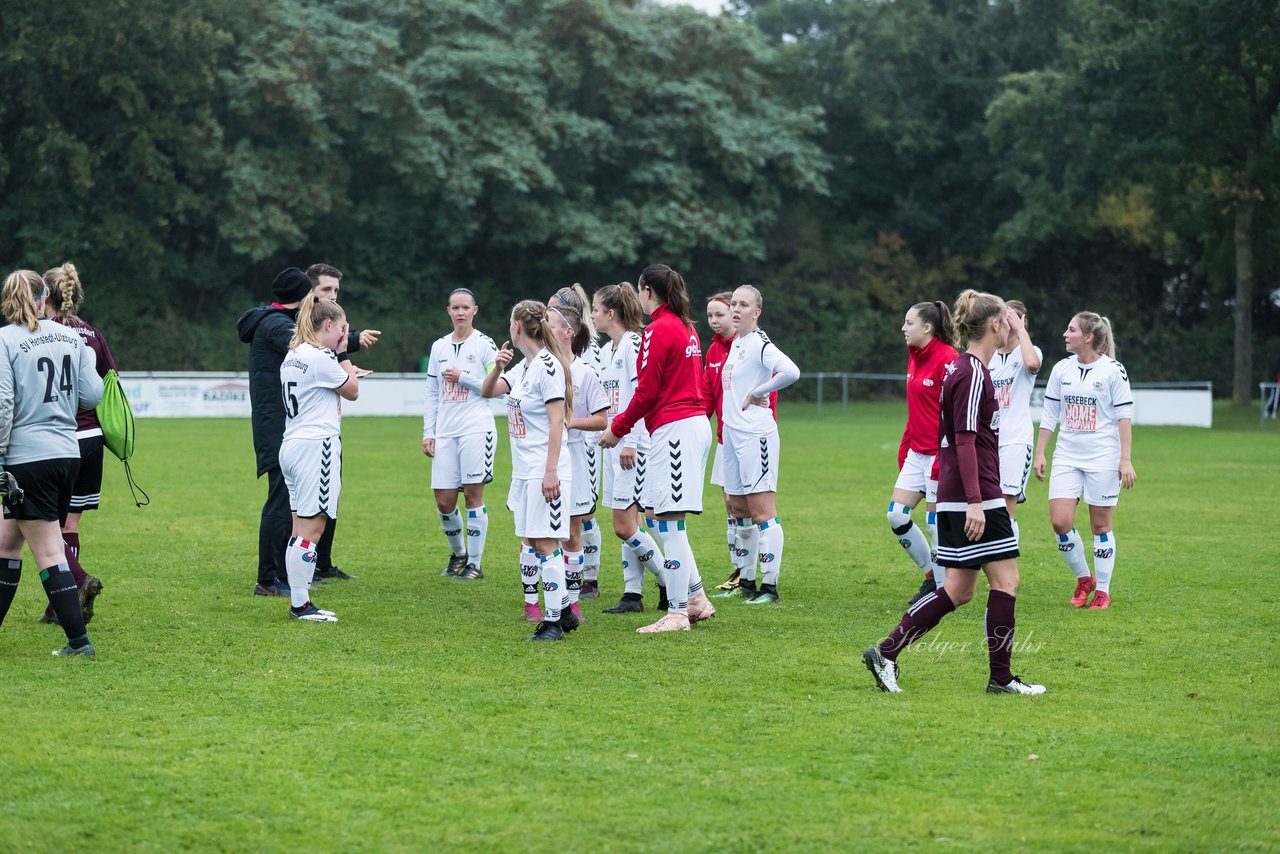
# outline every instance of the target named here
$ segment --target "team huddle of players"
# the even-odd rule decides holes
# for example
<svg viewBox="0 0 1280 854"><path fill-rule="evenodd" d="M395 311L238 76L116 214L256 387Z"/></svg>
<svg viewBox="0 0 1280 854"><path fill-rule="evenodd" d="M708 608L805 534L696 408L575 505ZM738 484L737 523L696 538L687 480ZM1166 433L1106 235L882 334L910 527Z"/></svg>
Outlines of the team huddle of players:
<svg viewBox="0 0 1280 854"><path fill-rule="evenodd" d="M464 581L481 580L488 524L483 487L492 479L497 438L489 398L505 396L512 468L507 507L515 515L526 619L538 623L531 640L559 640L582 623L581 600L599 593L601 534L594 517L598 502L609 508L621 552L623 593L604 613L642 612L645 571L655 579L662 617L639 633L682 631L715 615L685 531L686 514L702 512L702 475L714 444L713 482L724 487L731 577L717 589L755 605L777 603L785 535L775 507L780 449L773 396L799 378L799 369L758 327L763 295L750 284L710 298L706 311L714 335L705 364L683 277L663 264L644 269L636 284L609 285L589 297L579 285L514 305L502 346L474 328L478 302L465 287L450 293L447 308L454 329L433 344L427 372L423 451L431 460L436 509L452 555L443 573ZM902 327L908 350L908 413L888 515L890 526L924 579L897 628L863 656L881 689L897 692L897 654L974 595L979 568L988 577L987 627L992 693L1042 693L1010 672L1019 541L1015 512L1031 472L1044 479L1048 439L1059 433L1049 490L1051 517L1061 552L1078 579L1072 605L1107 609L1116 551L1111 519L1121 489L1135 482L1130 459L1132 400L1123 366L1116 362L1109 321L1086 311L1073 317L1063 337L1070 356L1054 367L1047 389L1038 440L1033 449L1030 398L1043 356L1026 331L1025 306L969 290L951 308L940 302L912 306ZM296 516L320 523L296 525L289 559L295 618L325 623L338 617L311 604L305 575L310 536L320 531L340 488L337 396L354 399L359 378L332 353L347 331L339 312L321 321L303 303L293 357L281 368L288 423L281 459ZM1094 571L1090 573L1074 517L1080 499L1088 506L1094 539ZM928 538L911 517L921 498L926 501ZM333 404L317 405L310 398L327 393ZM708 417L719 423L713 444Z"/></svg>

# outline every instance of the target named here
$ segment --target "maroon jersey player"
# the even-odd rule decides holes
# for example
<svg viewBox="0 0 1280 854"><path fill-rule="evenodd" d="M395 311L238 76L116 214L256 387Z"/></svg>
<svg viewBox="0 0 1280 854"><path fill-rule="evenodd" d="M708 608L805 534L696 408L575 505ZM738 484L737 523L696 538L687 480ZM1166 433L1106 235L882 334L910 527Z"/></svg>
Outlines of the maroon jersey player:
<svg viewBox="0 0 1280 854"><path fill-rule="evenodd" d="M966 352L958 356L942 382L938 498L938 562L946 568L944 585L913 604L887 638L864 652L863 659L882 691L899 692L897 658L902 651L937 625L947 614L974 598L980 568L986 574L990 588L985 619L991 673L986 691L991 693L1042 694L1045 686L1026 684L1009 670L1014 638L1018 548L1000 486L998 437L999 411L994 386L986 366L996 349L1005 345L1009 329L1004 301L992 295L966 290L956 299L954 323L968 343Z"/></svg>

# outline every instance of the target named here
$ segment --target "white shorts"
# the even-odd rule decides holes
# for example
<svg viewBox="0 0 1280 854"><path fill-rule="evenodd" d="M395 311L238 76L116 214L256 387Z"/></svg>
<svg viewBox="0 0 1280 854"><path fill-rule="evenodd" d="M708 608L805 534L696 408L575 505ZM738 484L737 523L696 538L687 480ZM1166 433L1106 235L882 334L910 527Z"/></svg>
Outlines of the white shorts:
<svg viewBox="0 0 1280 854"><path fill-rule="evenodd" d="M1083 499L1088 506L1112 507L1117 505L1121 486L1118 470L1102 471L1091 471L1065 465L1060 466L1055 464L1051 470L1049 484L1049 499Z"/></svg>
<svg viewBox="0 0 1280 854"><path fill-rule="evenodd" d="M569 443L567 447L572 469L572 483L576 485L570 510L570 516L586 516L594 513L597 500L597 470L598 448L582 443Z"/></svg>
<svg viewBox="0 0 1280 854"><path fill-rule="evenodd" d="M492 481L496 446L496 432L491 431L483 433L473 433L455 437L436 438L435 454L432 460L431 488L437 490L457 489L467 484L488 483Z"/></svg>
<svg viewBox="0 0 1280 854"><path fill-rule="evenodd" d="M563 478L560 483L560 497L549 503L542 495L542 479L512 479L506 507L514 514L516 536L531 539L568 539L570 523L567 509L572 503L572 481Z"/></svg>
<svg viewBox="0 0 1280 854"><path fill-rule="evenodd" d="M651 443L642 495L642 505L656 514L679 513L702 513L703 482L712 438L707 419L703 416L694 416L663 425L651 433Z"/></svg>
<svg viewBox="0 0 1280 854"><path fill-rule="evenodd" d="M767 434L743 434L726 427L724 431L724 489L727 494L740 496L777 491L778 462L780 445L778 432L774 430Z"/></svg>
<svg viewBox="0 0 1280 854"><path fill-rule="evenodd" d="M724 473L724 445L720 442L716 442L714 446L710 480L712 484L723 488L725 486Z"/></svg>
<svg viewBox="0 0 1280 854"><path fill-rule="evenodd" d="M1025 498L1025 490L1031 469L1032 457L1032 446L1028 444L1012 444L999 447L1001 492L1007 496L1017 496L1021 499Z"/></svg>
<svg viewBox="0 0 1280 854"><path fill-rule="evenodd" d="M281 469L289 495L291 510L300 517L307 518L323 515L336 520L341 486L341 441L339 436L325 439L307 439L291 438L283 441L279 454Z"/></svg>
<svg viewBox="0 0 1280 854"><path fill-rule="evenodd" d="M927 503L936 503L938 481L932 479L933 464L937 456L920 454L909 449L907 455L894 487L896 489L924 494Z"/></svg>
<svg viewBox="0 0 1280 854"><path fill-rule="evenodd" d="M604 449L604 484L601 502L604 506L611 509L626 510L640 503L647 464L647 456L645 452L637 451L635 466L629 470L621 468L619 456L622 449L620 445L614 448Z"/></svg>

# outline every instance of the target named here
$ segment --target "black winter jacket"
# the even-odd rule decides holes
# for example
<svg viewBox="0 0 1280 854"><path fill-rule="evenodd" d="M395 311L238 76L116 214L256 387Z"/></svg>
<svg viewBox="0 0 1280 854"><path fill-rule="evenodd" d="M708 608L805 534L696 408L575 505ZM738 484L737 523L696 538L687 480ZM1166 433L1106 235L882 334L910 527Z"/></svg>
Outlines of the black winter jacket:
<svg viewBox="0 0 1280 854"><path fill-rule="evenodd" d="M284 433L285 419L280 382L280 370L295 328L297 310L279 308L268 305L251 309L242 314L237 323L239 338L250 345L249 365L252 431L257 461L257 476L279 467L278 456Z"/></svg>

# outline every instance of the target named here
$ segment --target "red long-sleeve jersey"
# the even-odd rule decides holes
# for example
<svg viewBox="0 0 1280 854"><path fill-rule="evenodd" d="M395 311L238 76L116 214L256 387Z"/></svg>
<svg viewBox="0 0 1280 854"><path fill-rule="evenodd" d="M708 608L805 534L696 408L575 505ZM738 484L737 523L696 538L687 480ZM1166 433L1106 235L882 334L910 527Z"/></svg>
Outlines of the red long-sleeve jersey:
<svg viewBox="0 0 1280 854"><path fill-rule="evenodd" d="M706 351L706 365L703 376L703 391L705 412L708 417L715 416L717 420L716 437L718 444L723 444L723 420L722 409L723 389L721 380L724 364L735 339L714 335ZM778 392L770 392L769 399L771 412L776 422Z"/></svg>
<svg viewBox="0 0 1280 854"><path fill-rule="evenodd" d="M901 469L909 449L930 457L937 454L939 441L940 402L946 366L955 361L959 353L951 346L936 338L920 348L908 346L909 355L906 386L908 410L908 416L898 455L898 464Z"/></svg>
<svg viewBox="0 0 1280 854"><path fill-rule="evenodd" d="M701 345L697 334L665 305L659 305L651 315L651 322L645 329L637 359L638 371L637 387L626 410L614 418L610 428L617 437L624 437L641 418L651 434L663 425L686 418L705 415Z"/></svg>

